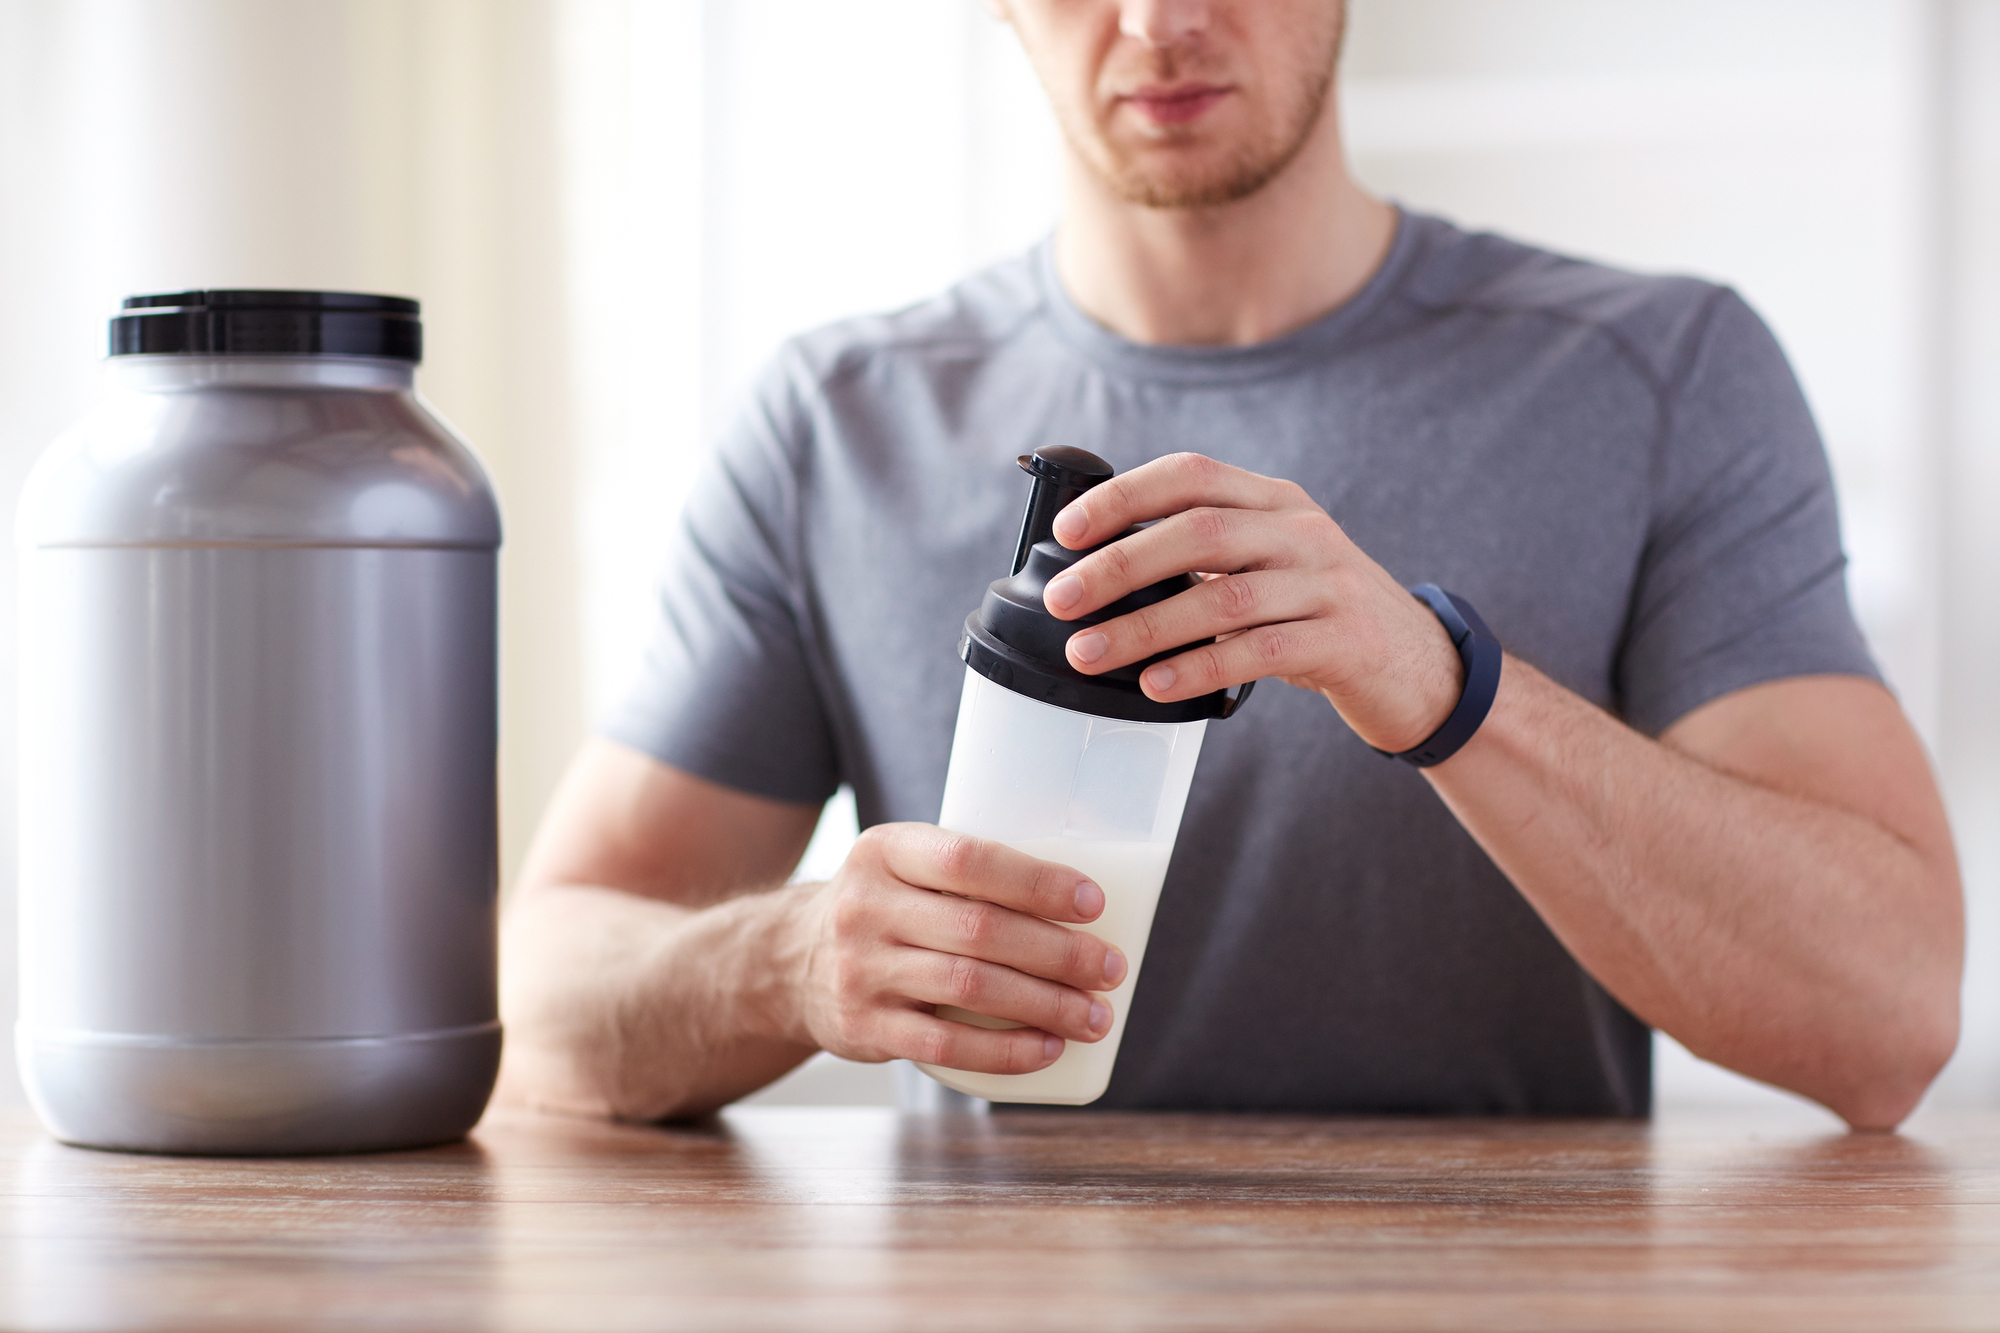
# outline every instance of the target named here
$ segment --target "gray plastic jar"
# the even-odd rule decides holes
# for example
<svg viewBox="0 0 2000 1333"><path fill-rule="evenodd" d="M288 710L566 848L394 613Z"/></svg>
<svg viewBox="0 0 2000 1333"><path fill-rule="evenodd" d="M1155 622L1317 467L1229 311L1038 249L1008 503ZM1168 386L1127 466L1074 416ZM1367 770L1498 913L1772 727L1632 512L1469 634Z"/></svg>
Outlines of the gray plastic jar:
<svg viewBox="0 0 2000 1333"><path fill-rule="evenodd" d="M343 293L215 291L132 298L113 323L108 401L59 438L34 467L21 501L20 1008L16 1056L33 1108L56 1138L89 1147L185 1153L277 1154L377 1150L456 1140L478 1120L492 1089L501 1050L496 991L497 502L479 461L414 391L421 337L414 300Z"/></svg>

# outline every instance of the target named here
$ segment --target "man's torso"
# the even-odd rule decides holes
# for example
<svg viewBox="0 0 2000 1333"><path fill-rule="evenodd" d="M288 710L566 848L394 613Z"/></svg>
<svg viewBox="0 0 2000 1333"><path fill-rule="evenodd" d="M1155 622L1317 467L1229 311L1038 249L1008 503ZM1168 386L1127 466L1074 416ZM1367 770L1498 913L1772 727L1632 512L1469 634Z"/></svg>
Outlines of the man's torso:
<svg viewBox="0 0 2000 1333"><path fill-rule="evenodd" d="M974 278L938 301L886 319L853 322L795 343L760 415L763 454L737 478L787 471L786 494L744 501L778 568L839 779L853 785L863 823L937 818L963 667L954 654L962 622L990 580L1006 575L1026 491L1014 458L1047 443L1087 447L1122 471L1180 449L1299 483L1400 582L1437 582L1475 604L1511 651L1586 698L1657 730L1674 706L1654 675L1639 689L1624 657L1632 642L1640 580L1655 577L1664 485L1700 490L1662 472L1674 388L1724 292L1699 282L1629 278L1407 216L1385 267L1348 307L1291 337L1250 349L1157 349L1121 342L1065 303L1041 253ZM1106 1107L1643 1113L1649 1104L1649 1033L1584 974L1414 770L1373 753L1318 696L1269 681L1238 716L1211 724L1137 989L1113 997L1133 1007Z"/></svg>

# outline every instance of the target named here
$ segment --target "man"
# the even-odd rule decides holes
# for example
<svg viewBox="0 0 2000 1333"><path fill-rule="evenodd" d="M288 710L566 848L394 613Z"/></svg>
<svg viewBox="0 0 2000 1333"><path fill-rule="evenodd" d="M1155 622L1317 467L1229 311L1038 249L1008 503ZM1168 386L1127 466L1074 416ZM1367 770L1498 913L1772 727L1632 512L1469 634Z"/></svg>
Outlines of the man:
<svg viewBox="0 0 2000 1333"><path fill-rule="evenodd" d="M1950 836L1923 753L1852 626L1825 459L1795 384L1770 336L1734 294L1701 283L1617 275L1393 209L1348 176L1330 94L1344 18L1339 0L992 0L1023 41L1066 131L1068 208L1052 245L912 310L809 335L781 355L692 501L646 680L567 777L529 860L505 942L506 1098L638 1120L703 1113L771 1081L817 1050L1002 1073L1039 1069L1131 1007L1107 1106L1645 1114L1650 1102L1649 1024L1712 1060L1819 1100L1858 1128L1893 1127L1913 1106L1955 1045L1963 915ZM958 688L958 626L1009 553L1023 488L1012 458L1042 442L1084 446L1122 473L1063 512L1056 535L1077 550L1150 522L1049 585L1048 609L1071 620L1174 572L1213 576L1165 605L1071 637L1070 664L1096 673L1221 635L1147 670L1143 688L1164 701L1275 677L1237 717L1212 724L1136 995L1123 957L1084 931L1104 897L1073 870L934 828ZM1489 715L1455 755L1423 771L1387 759L1436 733L1467 686L1440 618L1404 589L1425 580L1463 596L1510 649ZM867 831L832 882L781 888L835 784L852 783ZM937 1017L947 1003L1026 1025L994 1032Z"/></svg>

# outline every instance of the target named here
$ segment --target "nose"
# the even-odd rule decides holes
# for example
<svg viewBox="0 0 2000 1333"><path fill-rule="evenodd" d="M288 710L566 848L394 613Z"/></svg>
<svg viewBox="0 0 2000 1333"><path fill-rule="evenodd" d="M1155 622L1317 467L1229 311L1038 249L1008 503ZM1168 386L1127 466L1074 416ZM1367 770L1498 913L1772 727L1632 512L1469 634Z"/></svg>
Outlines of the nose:
<svg viewBox="0 0 2000 1333"><path fill-rule="evenodd" d="M1209 24L1210 0L1120 0L1120 34L1154 48L1171 47L1204 30Z"/></svg>

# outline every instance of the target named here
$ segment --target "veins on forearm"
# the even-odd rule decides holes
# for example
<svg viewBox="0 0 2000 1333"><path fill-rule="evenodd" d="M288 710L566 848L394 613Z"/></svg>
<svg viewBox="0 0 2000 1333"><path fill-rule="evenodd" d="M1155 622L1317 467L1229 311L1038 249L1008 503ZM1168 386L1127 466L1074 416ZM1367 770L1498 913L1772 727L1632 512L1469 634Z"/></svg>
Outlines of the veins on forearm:
<svg viewBox="0 0 2000 1333"><path fill-rule="evenodd" d="M702 1112L753 1089L783 1040L769 1037L760 1007L770 1006L768 969L759 972L755 955L771 904L765 894L750 894L697 911L599 886L552 885L537 889L510 914L507 1000L513 1094L533 1104L641 1121ZM764 975L762 988L745 980Z"/></svg>

